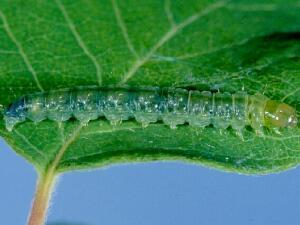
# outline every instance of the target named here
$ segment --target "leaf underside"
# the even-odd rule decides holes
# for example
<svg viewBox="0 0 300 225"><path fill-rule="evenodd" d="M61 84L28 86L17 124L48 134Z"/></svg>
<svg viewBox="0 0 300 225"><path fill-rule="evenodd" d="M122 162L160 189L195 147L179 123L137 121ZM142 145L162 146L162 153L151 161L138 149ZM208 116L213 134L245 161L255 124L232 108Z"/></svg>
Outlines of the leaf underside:
<svg viewBox="0 0 300 225"><path fill-rule="evenodd" d="M254 1L197 1L193 0L183 1L159 0L145 1L133 0L119 1L73 0L33 1L0 1L0 105L5 107L23 95L39 91L90 85L105 86L109 85L180 87L189 89L226 91L233 93L243 89L250 94L263 93L270 98L286 102L300 111L300 5L298 1L272 0ZM177 130L171 130L162 123L151 124L148 128L143 128L133 120L124 122L114 128L104 119L93 120L86 126L81 126L78 121L72 119L60 125L47 120L37 124L28 121L18 125L11 133L6 130L2 118L0 118L0 133L16 152L28 160L41 172L51 166L58 172L94 168L115 163L160 160L178 160L201 164L229 171L260 174L280 171L296 166L300 160L300 128L282 130L282 136L266 130L265 137L258 137L249 126L244 131L244 141L237 137L231 128L221 132L212 126L202 129L185 125L178 126Z"/></svg>

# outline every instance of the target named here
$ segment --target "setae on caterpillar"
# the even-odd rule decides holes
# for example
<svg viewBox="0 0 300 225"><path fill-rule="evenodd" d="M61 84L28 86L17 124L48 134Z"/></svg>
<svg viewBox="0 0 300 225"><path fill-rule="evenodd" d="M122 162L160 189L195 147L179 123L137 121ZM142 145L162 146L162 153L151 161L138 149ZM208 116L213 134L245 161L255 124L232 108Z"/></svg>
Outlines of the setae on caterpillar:
<svg viewBox="0 0 300 225"><path fill-rule="evenodd" d="M233 94L227 93L212 93L208 91L199 91L169 88L153 88L141 90L113 88L81 87L80 88L36 93L25 96L10 105L4 113L4 118L7 130L11 131L15 125L28 119L37 123L43 120L48 119L53 121L62 122L74 117L82 123L86 124L90 121L104 116L113 126L124 120L133 118L144 127L159 120L174 129L177 125L187 123L192 126L205 127L212 124L215 128L225 129L231 126L240 135L245 126L249 125L259 134L263 134L263 126L271 129L275 129L297 126L297 117L296 110L292 107L282 102L271 100L262 94L249 95L245 92L238 92Z"/></svg>

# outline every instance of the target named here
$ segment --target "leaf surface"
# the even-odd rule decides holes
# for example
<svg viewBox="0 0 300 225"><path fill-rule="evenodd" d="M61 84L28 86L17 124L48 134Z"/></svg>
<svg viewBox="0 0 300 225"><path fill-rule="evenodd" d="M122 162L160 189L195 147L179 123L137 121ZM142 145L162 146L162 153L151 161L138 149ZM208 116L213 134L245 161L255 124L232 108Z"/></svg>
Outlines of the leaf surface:
<svg viewBox="0 0 300 225"><path fill-rule="evenodd" d="M146 86L175 87L191 88L201 90L219 90L233 93L243 89L250 94L263 93L270 98L284 101L300 110L300 5L298 1L269 0L255 1L199 1L192 0L182 1L161 0L144 1L132 0L74 1L70 0L34 1L0 1L0 103L4 108L21 96L34 92L89 85L126 85L134 87ZM11 133L6 131L2 117L0 123L0 133L16 152L28 160L41 172L50 167L60 172L84 168L95 168L113 163L158 160L182 160L231 171L246 173L266 173L284 170L297 165L300 159L300 127L291 130L284 129L281 136L267 130L264 138L258 136L248 127L244 132L245 142L237 137L232 129L223 130L222 134L212 126L201 130L184 124L173 131L161 123L151 124L146 130L133 120L125 122L114 128L104 119L93 121L86 126L82 126L73 119L60 125L50 121L44 121L40 123L26 122L17 126Z"/></svg>

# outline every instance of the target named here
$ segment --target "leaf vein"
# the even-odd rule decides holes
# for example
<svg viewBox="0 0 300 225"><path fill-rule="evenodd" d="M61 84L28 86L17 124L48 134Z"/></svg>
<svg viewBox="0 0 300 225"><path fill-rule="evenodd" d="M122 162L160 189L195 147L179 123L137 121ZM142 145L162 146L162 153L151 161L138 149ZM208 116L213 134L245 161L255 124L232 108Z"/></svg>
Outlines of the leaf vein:
<svg viewBox="0 0 300 225"><path fill-rule="evenodd" d="M96 69L96 74L98 82L98 83L101 87L102 83L102 72L101 67L96 58L90 51L87 47L83 40L77 31L77 30L74 23L73 23L64 6L61 1L62 0L55 0L55 2L63 15L69 28L74 36L78 44L83 51L92 62L94 65Z"/></svg>
<svg viewBox="0 0 300 225"><path fill-rule="evenodd" d="M41 91L45 91L44 90L37 76L37 74L29 60L20 42L17 40L10 27L6 17L2 11L0 9L0 18L2 19L3 23L3 27L9 37L18 49L19 53L23 59L23 60L27 67L29 71L32 75L37 86Z"/></svg>
<svg viewBox="0 0 300 225"><path fill-rule="evenodd" d="M41 151L28 140L28 138L27 138L16 130L13 132L22 139L28 146L39 154L44 158L46 158L46 154L45 156L44 152Z"/></svg>
<svg viewBox="0 0 300 225"><path fill-rule="evenodd" d="M165 0L164 2L164 6L165 12L167 16L169 22L171 26L172 27L176 26L175 20L174 19L173 14L171 10L171 4L170 0Z"/></svg>
<svg viewBox="0 0 300 225"><path fill-rule="evenodd" d="M293 91L285 95L281 100L282 101L286 100L287 98L295 94L300 91L300 87L293 90Z"/></svg>
<svg viewBox="0 0 300 225"><path fill-rule="evenodd" d="M187 19L175 26L170 28L158 41L149 51L147 54L146 54L141 58L137 59L131 67L123 77L121 81L119 83L120 85L124 84L130 79L134 76L141 66L143 66L153 55L153 54L167 42L175 36L179 31L201 18L217 10L225 5L225 1L222 1L212 4L199 12L187 18Z"/></svg>
<svg viewBox="0 0 300 225"><path fill-rule="evenodd" d="M84 124L80 124L71 134L69 137L61 147L58 151L58 152L55 157L50 166L50 168L49 170L54 173L56 169L68 148L78 137L82 129L85 125Z"/></svg>
<svg viewBox="0 0 300 225"><path fill-rule="evenodd" d="M136 58L138 58L138 55L129 37L128 33L127 28L122 17L122 15L116 0L111 0L114 11L115 16L117 21L117 23L121 30L121 32L127 44L128 49L129 49Z"/></svg>
<svg viewBox="0 0 300 225"><path fill-rule="evenodd" d="M122 128L116 129L114 128L110 130L101 130L97 131L89 132L84 133L83 135L87 136L91 135L100 134L107 133L111 133L121 131L130 131L135 132L135 129L144 129L140 126L136 127L132 127L132 128L125 127L127 128Z"/></svg>

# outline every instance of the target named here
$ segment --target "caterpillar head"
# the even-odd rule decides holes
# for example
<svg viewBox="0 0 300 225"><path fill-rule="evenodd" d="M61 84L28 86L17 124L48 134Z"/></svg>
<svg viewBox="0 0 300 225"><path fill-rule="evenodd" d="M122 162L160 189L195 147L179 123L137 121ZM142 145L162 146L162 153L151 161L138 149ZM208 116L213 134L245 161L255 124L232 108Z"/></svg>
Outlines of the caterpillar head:
<svg viewBox="0 0 300 225"><path fill-rule="evenodd" d="M12 131L13 127L18 123L25 121L26 118L25 113L26 113L25 100L24 98L23 98L18 101L10 105L6 111L5 110L4 116L5 124L8 131Z"/></svg>
<svg viewBox="0 0 300 225"><path fill-rule="evenodd" d="M265 125L270 128L277 128L292 127L296 127L298 122L297 117L297 113L295 109L289 105L281 102L270 100L268 100L266 104L265 111Z"/></svg>

